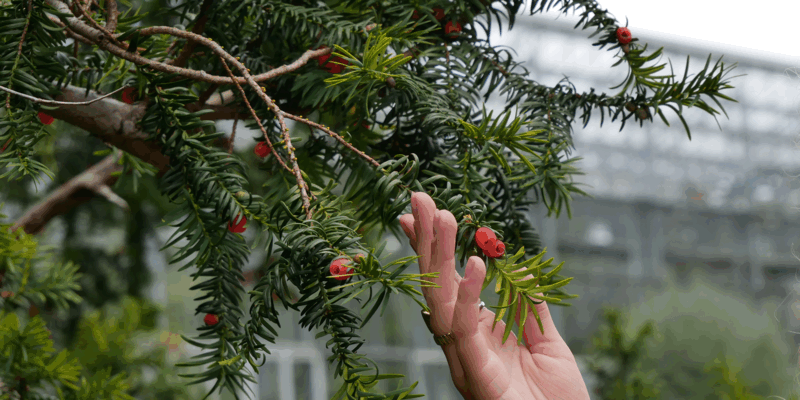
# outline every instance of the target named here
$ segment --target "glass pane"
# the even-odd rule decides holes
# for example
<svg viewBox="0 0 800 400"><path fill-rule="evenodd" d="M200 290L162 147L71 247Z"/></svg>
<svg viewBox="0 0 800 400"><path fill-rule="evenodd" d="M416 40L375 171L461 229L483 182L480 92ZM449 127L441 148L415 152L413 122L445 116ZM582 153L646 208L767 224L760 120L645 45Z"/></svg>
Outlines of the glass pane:
<svg viewBox="0 0 800 400"><path fill-rule="evenodd" d="M424 367L427 389L425 393L426 398L441 400L462 400L462 398L455 387L450 376L449 367L446 365Z"/></svg>
<svg viewBox="0 0 800 400"><path fill-rule="evenodd" d="M307 363L296 363L294 366L296 398L298 400L311 400L310 381L310 365Z"/></svg>
<svg viewBox="0 0 800 400"><path fill-rule="evenodd" d="M411 382L408 376L408 372L406 368L406 364L403 362L379 362L378 365L380 374L400 374L405 375L405 378L396 379L388 379L380 381L377 386L380 391L384 393L398 389L398 385L400 385L400 380L402 379L402 386L407 387ZM412 393L417 393L420 391L416 390Z"/></svg>
<svg viewBox="0 0 800 400"><path fill-rule="evenodd" d="M276 363L268 362L261 367L259 367L259 400L279 400L280 396L278 390L278 368Z"/></svg>

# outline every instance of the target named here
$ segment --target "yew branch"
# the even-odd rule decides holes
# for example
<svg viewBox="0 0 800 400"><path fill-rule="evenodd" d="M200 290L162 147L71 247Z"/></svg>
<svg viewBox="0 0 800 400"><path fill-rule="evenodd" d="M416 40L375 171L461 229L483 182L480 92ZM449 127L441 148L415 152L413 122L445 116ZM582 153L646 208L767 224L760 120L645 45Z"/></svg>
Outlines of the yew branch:
<svg viewBox="0 0 800 400"><path fill-rule="evenodd" d="M197 42L190 40L183 48L176 59L168 61L167 63L179 67L183 67L190 57L196 46ZM202 4L199 17L191 32L198 35L204 31L206 23L208 19L207 12L212 4L212 0L204 0L203 4Z"/></svg>
<svg viewBox="0 0 800 400"><path fill-rule="evenodd" d="M109 188L119 179L113 173L121 171L122 167L116 162L121 153L120 151L108 156L101 161L81 173L60 187L46 198L38 203L21 217L12 225L11 230L16 231L19 227L23 227L24 231L29 234L35 235L41 232L46 224L54 217L90 200L94 197L93 193L99 194L127 210L127 203Z"/></svg>

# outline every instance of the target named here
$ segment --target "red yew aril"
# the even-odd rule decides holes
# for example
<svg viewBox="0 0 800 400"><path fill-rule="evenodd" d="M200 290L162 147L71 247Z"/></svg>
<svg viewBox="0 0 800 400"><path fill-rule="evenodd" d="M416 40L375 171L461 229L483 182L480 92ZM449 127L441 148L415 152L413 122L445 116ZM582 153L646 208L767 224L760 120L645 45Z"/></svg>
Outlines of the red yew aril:
<svg viewBox="0 0 800 400"><path fill-rule="evenodd" d="M207 314L204 318L204 323L209 326L211 326L216 325L219 321L218 317L216 315L212 314Z"/></svg>
<svg viewBox="0 0 800 400"><path fill-rule="evenodd" d="M414 10L414 13L412 15L412 19L416 20L420 18L420 15L418 11L416 10Z"/></svg>
<svg viewBox="0 0 800 400"><path fill-rule="evenodd" d="M319 64L320 67L324 65L326 61L330 58L330 54L325 54L327 55L324 55L317 57ZM323 45L324 46L320 46L319 49L325 49L328 47Z"/></svg>
<svg viewBox="0 0 800 400"><path fill-rule="evenodd" d="M490 228L486 227L482 227L477 230L475 237L476 243L480 249L485 250L492 240L496 240L496 236L494 232Z"/></svg>
<svg viewBox="0 0 800 400"><path fill-rule="evenodd" d="M233 221L228 223L228 230L233 233L242 233L246 231L246 227L245 226L247 222L246 216L242 216L241 219L237 225L232 225Z"/></svg>
<svg viewBox="0 0 800 400"><path fill-rule="evenodd" d="M494 258L498 258L504 255L505 251L505 246L503 242L498 240L496 243L494 251Z"/></svg>
<svg viewBox="0 0 800 400"><path fill-rule="evenodd" d="M445 16L445 13L443 9L439 8L434 8L432 9L435 19L438 21L442 20Z"/></svg>
<svg viewBox="0 0 800 400"><path fill-rule="evenodd" d="M13 296L13 292L9 291L4 291L0 293L0 297L5 298L7 298Z"/></svg>
<svg viewBox="0 0 800 400"><path fill-rule="evenodd" d="M45 125L49 125L53 123L54 119L53 117L45 113L40 111L38 114L38 117L43 124Z"/></svg>
<svg viewBox="0 0 800 400"><path fill-rule="evenodd" d="M128 87L122 91L122 101L128 104L132 104L135 100L137 93L137 92L136 88L130 87Z"/></svg>
<svg viewBox="0 0 800 400"><path fill-rule="evenodd" d="M335 279L342 281L347 280L350 276L341 276L352 273L352 268L348 268L345 264L349 264L350 260L346 258L340 258L335 260L331 263L329 268L331 276L335 277Z"/></svg>
<svg viewBox="0 0 800 400"><path fill-rule="evenodd" d="M449 21L445 26L445 33L449 35L450 36L455 36L460 32L462 28L460 23Z"/></svg>
<svg viewBox="0 0 800 400"><path fill-rule="evenodd" d="M482 248L483 253L487 256L491 258L499 258L504 254L505 250L505 246L503 242L499 240L495 239L491 239L484 249Z"/></svg>
<svg viewBox="0 0 800 400"><path fill-rule="evenodd" d="M481 247L483 254L491 258L493 258L495 251L497 239L495 238L490 238L486 245L483 247Z"/></svg>
<svg viewBox="0 0 800 400"><path fill-rule="evenodd" d="M321 56L317 57L320 67L323 67L327 70L332 73L340 73L346 67L338 64L334 64L334 62L343 63L341 64L349 65L349 61L345 60L338 56L335 56L328 62L332 54L328 54ZM323 45L319 47L319 49L324 49L328 47Z"/></svg>
<svg viewBox="0 0 800 400"><path fill-rule="evenodd" d="M271 150L269 146L266 142L258 142L256 146L255 145L254 153L258 156L262 158L263 158L270 154Z"/></svg>
<svg viewBox="0 0 800 400"><path fill-rule="evenodd" d="M325 68L330 72L334 74L341 73L346 67L347 64L348 66L350 62L338 56L334 56L332 60L327 64ZM340 63L345 65L335 64L336 62Z"/></svg>
<svg viewBox="0 0 800 400"><path fill-rule="evenodd" d="M616 30L616 36L620 44L625 45L631 42L632 38L632 37L631 33L629 29L625 27L621 27Z"/></svg>

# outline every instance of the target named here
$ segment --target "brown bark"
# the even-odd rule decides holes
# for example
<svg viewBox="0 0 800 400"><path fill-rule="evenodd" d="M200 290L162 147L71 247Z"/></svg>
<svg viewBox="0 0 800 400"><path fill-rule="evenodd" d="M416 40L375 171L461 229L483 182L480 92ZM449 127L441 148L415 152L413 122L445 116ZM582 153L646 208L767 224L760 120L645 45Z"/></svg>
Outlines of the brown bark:
<svg viewBox="0 0 800 400"><path fill-rule="evenodd" d="M169 168L169 158L162 153L157 141L144 141L148 135L137 126L144 115L146 104L142 102L130 105L109 97L87 105L60 105L58 109L46 111L49 115L85 130L99 139L129 153L158 168L158 177L162 176ZM97 195L102 196L123 208L127 208L125 201L111 191L110 187L117 181L118 177L111 174L121 171L123 167L114 162L116 156L112 154L64 184L29 210L13 224L12 231L22 226L26 233L35 235L40 233L51 219L87 202ZM233 100L233 91L228 91L212 96L203 108L215 109L214 112L201 116L203 120L237 118L245 120L251 117L247 113L226 105ZM67 84L60 94L54 97L55 101L76 102L90 101L101 96L91 90L88 96L84 96L85 89ZM201 109L198 104L191 104L186 107L191 112ZM222 147L229 145L227 140L218 140L215 145Z"/></svg>
<svg viewBox="0 0 800 400"><path fill-rule="evenodd" d="M197 42L189 40L176 59L166 62L169 64L180 67L184 67L189 58L196 47ZM204 0L203 4L201 5L200 16L193 28L192 32L196 34L200 34L204 31L208 18L207 12L212 4L212 0Z"/></svg>
<svg viewBox="0 0 800 400"><path fill-rule="evenodd" d="M47 110L49 115L85 130L94 136L151 164L159 169L159 176L163 175L169 167L169 158L162 153L160 147L156 141L145 141L147 134L138 128L137 124L144 115L146 103L138 103L129 105L112 98L107 98L88 105L61 105L57 110ZM62 93L56 96L54 100L75 102L91 100L100 96L91 90L88 96L84 97L85 89L69 85L62 89Z"/></svg>
<svg viewBox="0 0 800 400"><path fill-rule="evenodd" d="M41 232L46 224L53 218L89 201L94 197L95 193L100 194L119 205L123 204L127 209L127 204L117 196L110 191L110 186L116 182L118 177L111 175L117 171L121 171L122 167L115 162L115 155L112 154L67 182L46 198L42 200L17 220L11 228L12 232L22 226L26 233L35 235Z"/></svg>

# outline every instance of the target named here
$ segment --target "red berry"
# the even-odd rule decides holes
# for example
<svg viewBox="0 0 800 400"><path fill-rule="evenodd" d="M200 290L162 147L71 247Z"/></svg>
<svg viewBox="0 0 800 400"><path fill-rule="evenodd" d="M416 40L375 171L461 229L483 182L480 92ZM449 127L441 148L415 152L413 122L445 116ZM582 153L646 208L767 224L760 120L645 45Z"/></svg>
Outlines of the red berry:
<svg viewBox="0 0 800 400"><path fill-rule="evenodd" d="M458 34L457 33L461 32L461 24L457 22L453 23L452 20L445 25L445 33L449 35L450 36L455 36Z"/></svg>
<svg viewBox="0 0 800 400"><path fill-rule="evenodd" d="M271 149L269 146L266 142L258 142L256 146L255 145L254 153L258 156L262 158L266 157L267 156L271 153Z"/></svg>
<svg viewBox="0 0 800 400"><path fill-rule="evenodd" d="M494 253L497 254L493 257L498 258L504 255L505 251L505 246L503 242L498 240L496 243Z"/></svg>
<svg viewBox="0 0 800 400"><path fill-rule="evenodd" d="M327 64L325 68L330 72L334 74L341 73L345 69L345 65L349 65L349 61L346 60L338 56L334 56L330 63ZM335 62L340 63L344 65L335 64Z"/></svg>
<svg viewBox="0 0 800 400"><path fill-rule="evenodd" d="M475 235L476 244L477 244L479 248L485 250L489 244L491 240L496 240L496 236L494 232L489 228L485 227L480 227L477 231Z"/></svg>
<svg viewBox="0 0 800 400"><path fill-rule="evenodd" d="M491 239L485 248L482 249L485 255L491 258L501 258L505 251L505 246L503 242L499 240L495 239Z"/></svg>
<svg viewBox="0 0 800 400"><path fill-rule="evenodd" d="M326 61L330 58L330 54L326 54L318 57L317 58L320 66L324 65ZM323 45L324 46L321 46L317 49L325 49L328 47Z"/></svg>
<svg viewBox="0 0 800 400"><path fill-rule="evenodd" d="M233 221L228 223L228 230L233 233L240 233L245 232L246 229L245 225L247 222L246 216L242 216L241 219L237 225L232 225Z"/></svg>
<svg viewBox="0 0 800 400"><path fill-rule="evenodd" d="M132 104L135 100L137 93L136 88L130 87L128 87L122 91L122 101L128 104Z"/></svg>
<svg viewBox="0 0 800 400"><path fill-rule="evenodd" d="M11 297L13 294L13 292L9 291L4 291L0 293L0 297L5 298Z"/></svg>
<svg viewBox="0 0 800 400"><path fill-rule="evenodd" d="M616 30L616 35L618 40L620 44L624 45L630 43L632 39L631 33L629 29L625 27L621 27Z"/></svg>
<svg viewBox="0 0 800 400"><path fill-rule="evenodd" d="M371 129L371 125L369 125L366 121L362 121L362 122L361 126L366 129ZM352 125L354 126L358 125L357 124L357 122Z"/></svg>
<svg viewBox="0 0 800 400"><path fill-rule="evenodd" d="M416 20L420 18L419 12L416 9L412 15L412 19Z"/></svg>
<svg viewBox="0 0 800 400"><path fill-rule="evenodd" d="M349 264L350 260L346 258L340 258L333 261L330 265L330 274L335 277L335 279L342 281L347 280L350 276L341 276L352 273L352 268L349 268L343 264Z"/></svg>
<svg viewBox="0 0 800 400"><path fill-rule="evenodd" d="M435 19L440 21L441 20L445 17L445 14L443 9L439 8L433 8L433 11Z"/></svg>
<svg viewBox="0 0 800 400"><path fill-rule="evenodd" d="M212 314L208 314L204 317L204 321L206 325L211 326L216 325L219 321L218 317L216 315Z"/></svg>
<svg viewBox="0 0 800 400"><path fill-rule="evenodd" d="M490 238L489 240L484 247L481 248L482 252L487 256L491 258L494 258L495 253L496 249L496 245L497 239L495 238Z"/></svg>
<svg viewBox="0 0 800 400"><path fill-rule="evenodd" d="M53 123L54 119L53 117L45 113L40 111L38 114L38 116L41 122L45 125L49 125Z"/></svg>

